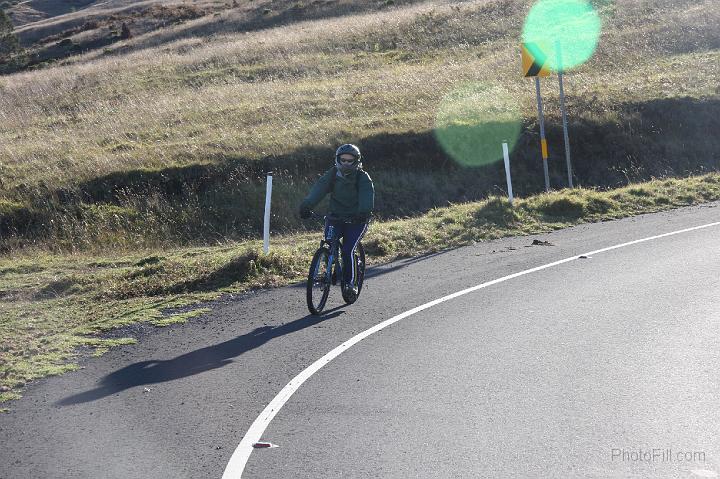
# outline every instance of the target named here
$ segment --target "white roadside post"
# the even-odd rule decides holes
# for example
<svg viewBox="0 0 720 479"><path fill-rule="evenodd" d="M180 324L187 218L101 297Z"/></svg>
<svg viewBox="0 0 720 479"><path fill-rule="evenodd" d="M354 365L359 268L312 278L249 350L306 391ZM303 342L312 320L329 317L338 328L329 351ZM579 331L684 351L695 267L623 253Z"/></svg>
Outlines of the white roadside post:
<svg viewBox="0 0 720 479"><path fill-rule="evenodd" d="M264 255L269 253L270 225L270 213L271 207L272 185L272 178L273 180L272 172L267 174L266 193L265 205L264 224L264 235L263 233L264 241Z"/></svg>
<svg viewBox="0 0 720 479"><path fill-rule="evenodd" d="M510 204L513 205L513 195L510 170L509 153L508 144L505 142L503 142L502 145L504 160L505 169L508 195Z"/></svg>

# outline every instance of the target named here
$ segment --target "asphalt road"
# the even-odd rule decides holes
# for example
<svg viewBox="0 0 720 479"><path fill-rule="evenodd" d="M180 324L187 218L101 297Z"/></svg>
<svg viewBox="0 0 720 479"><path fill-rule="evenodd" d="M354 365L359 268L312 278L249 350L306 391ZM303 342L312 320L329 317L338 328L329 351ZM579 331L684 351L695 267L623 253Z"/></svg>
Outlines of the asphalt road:
<svg viewBox="0 0 720 479"><path fill-rule="evenodd" d="M281 409L262 437L280 447L253 451L243 477L264 478L377 477L564 477L621 478L716 477L720 470L720 374L717 367L720 353L720 225L600 253L506 281L438 305L400 321L358 343L312 376ZM543 235L505 239L372 268L358 304L337 309L320 319L306 315L303 289L296 286L227 298L212 305L213 311L189 323L157 330L137 328L138 343L83 362L83 370L31 384L22 400L11 403L11 413L0 415L0 478L219 478L236 446L259 413L296 374L347 339L388 318L436 298L490 280L600 248L720 220L720 203L572 228ZM332 306L339 306L339 290L331 291ZM551 246L530 246L534 239L551 242Z"/></svg>

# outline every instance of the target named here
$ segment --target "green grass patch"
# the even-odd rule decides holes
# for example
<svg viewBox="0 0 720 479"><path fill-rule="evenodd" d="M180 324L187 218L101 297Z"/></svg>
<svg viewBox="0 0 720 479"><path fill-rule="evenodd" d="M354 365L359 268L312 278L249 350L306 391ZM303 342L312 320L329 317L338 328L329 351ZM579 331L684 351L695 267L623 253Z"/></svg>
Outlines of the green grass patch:
<svg viewBox="0 0 720 479"><path fill-rule="evenodd" d="M180 324L185 322L190 319L212 311L208 308L200 308L198 309L173 315L168 318L160 319L156 320L151 323L157 326L168 326L172 324Z"/></svg>

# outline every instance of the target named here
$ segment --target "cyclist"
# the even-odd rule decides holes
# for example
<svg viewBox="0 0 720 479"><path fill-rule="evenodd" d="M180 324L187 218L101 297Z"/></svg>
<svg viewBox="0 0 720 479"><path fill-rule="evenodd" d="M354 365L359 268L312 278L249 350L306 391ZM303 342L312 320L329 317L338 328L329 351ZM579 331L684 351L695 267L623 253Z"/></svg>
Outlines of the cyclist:
<svg viewBox="0 0 720 479"><path fill-rule="evenodd" d="M363 170L361 161L362 157L359 148L352 144L344 144L337 149L335 155L335 165L320 177L300 205L300 218L310 218L311 210L330 192L329 215L325 223L325 237L328 238L328 227L333 226L337 237L343 237L343 268L346 295L354 300L358 292L355 285L356 269L355 261L350 261L354 256L356 247L367 230L368 222L374 207L374 185L368 173Z"/></svg>

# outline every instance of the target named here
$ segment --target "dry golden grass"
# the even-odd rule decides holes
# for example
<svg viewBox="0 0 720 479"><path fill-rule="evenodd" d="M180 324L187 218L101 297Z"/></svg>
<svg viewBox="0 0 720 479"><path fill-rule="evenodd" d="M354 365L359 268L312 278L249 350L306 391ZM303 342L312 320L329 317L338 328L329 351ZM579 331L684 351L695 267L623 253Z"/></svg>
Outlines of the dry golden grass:
<svg viewBox="0 0 720 479"><path fill-rule="evenodd" d="M531 129L536 117L533 82L520 76L518 45L523 20L532 3L528 0L478 0L463 2L424 2L376 11L301 22L256 31L227 33L227 23L243 12L228 12L134 38L119 45L128 53L108 55L96 52L74 57L60 66L0 77L0 208L23 218L36 213L30 238L56 246L71 243L73 250L91 247L132 247L192 243L253 234L261 214L253 201L262 185L255 184L256 172L242 177L243 165L282 158L288 171L313 163L313 156L330 154L337 143L387 137L388 141L432 135L438 109L446 95L470 82L488 86L509 104L490 107L519 112L517 121ZM720 13L712 0L646 2L630 0L608 3L602 10L604 28L599 48L591 61L566 76L569 114L572 120L597 128L628 132L642 126L643 118L632 112L639 106L675 97L718 100L720 46ZM212 186L228 194L167 197L160 191L127 193L98 201L98 184L93 193L76 190L95 180L127 171L207 164L240 165L235 180ZM437 158L424 150L413 152L420 167L391 182L378 182L379 193L401 202L409 199L394 191L407 185L432 191L430 196L444 203L446 193L456 194L430 171ZM278 185L279 204L276 226L286 231L301 227L292 212L309 179L287 175ZM558 122L557 82L552 77L542 81L549 127ZM89 204L67 209L58 193L60 189L73 190ZM646 178L633 164L613 166L628 180ZM397 158L379 155L371 170L391 169ZM182 222L203 215L202 232ZM685 175L687 169L672 165L651 172L676 171ZM597 145L594 154L615 145Z"/></svg>
<svg viewBox="0 0 720 479"><path fill-rule="evenodd" d="M435 111L444 93L465 81L481 82L505 88L521 103L524 120L535 116L531 82L518 76L517 39L521 22L530 2L515 1L467 2L459 6L429 3L389 11L306 22L252 33L231 35L212 39L185 39L156 48L108 58L81 57L66 66L14 75L5 79L0 104L3 176L4 189L39 182L59 187L119 170L207 161L225 155L252 158L289 154L303 144L330 145L343 134L355 137L376 133L433 129ZM667 50L680 48L673 37L684 36L692 26L695 41L712 42L720 19L711 2L703 2L686 9L686 3L672 3L641 22L632 15L635 2L617 2L615 16L606 17L604 35L595 60L567 77L570 97L586 98L594 95L605 108L624 100L639 101L672 95L710 96L718 82L717 51L673 54ZM546 88L551 98L557 91L552 82ZM489 13L500 12L511 15L494 19Z"/></svg>

